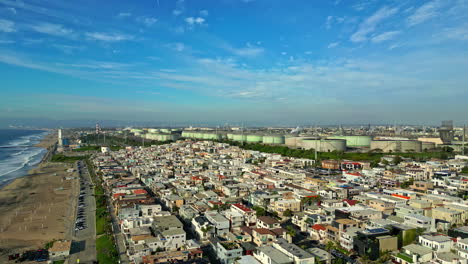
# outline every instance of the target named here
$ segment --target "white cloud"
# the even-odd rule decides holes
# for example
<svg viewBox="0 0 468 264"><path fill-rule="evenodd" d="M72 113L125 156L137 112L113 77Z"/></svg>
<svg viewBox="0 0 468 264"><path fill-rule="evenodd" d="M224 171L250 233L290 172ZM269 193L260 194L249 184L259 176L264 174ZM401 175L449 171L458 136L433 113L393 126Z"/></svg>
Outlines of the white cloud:
<svg viewBox="0 0 468 264"><path fill-rule="evenodd" d="M178 0L176 3L176 7L172 12L172 13L174 16L178 16L182 14L185 11L184 0Z"/></svg>
<svg viewBox="0 0 468 264"><path fill-rule="evenodd" d="M87 32L85 35L89 38L87 39L94 40L108 42L115 42L131 40L135 39L135 37L131 35L122 34L118 33L113 33L95 32Z"/></svg>
<svg viewBox="0 0 468 264"><path fill-rule="evenodd" d="M143 24L148 27L149 27L155 24L158 20L155 18L151 17L147 17L143 16L144 17L140 17L136 18L136 21Z"/></svg>
<svg viewBox="0 0 468 264"><path fill-rule="evenodd" d="M185 28L182 26L178 26L174 28L173 29L174 33L181 34L185 32Z"/></svg>
<svg viewBox="0 0 468 264"><path fill-rule="evenodd" d="M117 15L119 18L124 18L129 17L133 14L126 12L122 12Z"/></svg>
<svg viewBox="0 0 468 264"><path fill-rule="evenodd" d="M371 38L371 41L374 43L378 43L386 41L393 39L393 38L401 33L401 31L388 31L375 36Z"/></svg>
<svg viewBox="0 0 468 264"><path fill-rule="evenodd" d="M333 21L333 16L328 16L325 23L325 27L328 29L330 29Z"/></svg>
<svg viewBox="0 0 468 264"><path fill-rule="evenodd" d="M363 42L368 40L368 34L374 32L376 28L381 22L397 13L398 9L399 8L396 8L382 7L371 16L369 17L359 25L359 29L351 36L350 40L353 42Z"/></svg>
<svg viewBox="0 0 468 264"><path fill-rule="evenodd" d="M58 24L48 23L41 23L37 25L32 25L31 28L37 32L50 35L57 36L70 37L74 34L73 30L67 28L62 25Z"/></svg>
<svg viewBox="0 0 468 264"><path fill-rule="evenodd" d="M58 49L67 54L71 54L75 52L83 49L83 47L79 46L66 45L58 44L53 44L52 46Z"/></svg>
<svg viewBox="0 0 468 264"><path fill-rule="evenodd" d="M176 51L181 52L185 50L187 48L184 43L177 42L175 43L171 43L164 45L167 47Z"/></svg>
<svg viewBox="0 0 468 264"><path fill-rule="evenodd" d="M209 12L206 10L202 10L198 13L200 13L200 16L204 16L205 17L209 15Z"/></svg>
<svg viewBox="0 0 468 264"><path fill-rule="evenodd" d="M0 39L0 44L11 44L16 42L12 40L8 40Z"/></svg>
<svg viewBox="0 0 468 264"><path fill-rule="evenodd" d="M440 1L436 0L432 1L431 1L424 4L415 11L412 15L407 18L407 22L409 26L414 26L424 22L438 15L438 9L441 5Z"/></svg>
<svg viewBox="0 0 468 264"><path fill-rule="evenodd" d="M337 47L339 44L339 42L335 42L331 43L326 47L330 49L331 48Z"/></svg>
<svg viewBox="0 0 468 264"><path fill-rule="evenodd" d="M456 27L448 28L442 31L439 35L447 39L454 40L460 40L465 41L463 40L468 40L468 23L465 23L460 26Z"/></svg>
<svg viewBox="0 0 468 264"><path fill-rule="evenodd" d="M247 44L246 47L242 48L236 48L229 46L226 47L226 51L227 50L238 56L247 57L255 57L263 53L264 51L265 50L261 47L253 46L251 44Z"/></svg>
<svg viewBox="0 0 468 264"><path fill-rule="evenodd" d="M17 10L16 9L12 7L8 7L7 10L11 12L11 13L16 15L17 14Z"/></svg>
<svg viewBox="0 0 468 264"><path fill-rule="evenodd" d="M13 22L9 20L4 19L0 19L0 31L3 32L15 32L16 30L14 22Z"/></svg>
<svg viewBox="0 0 468 264"><path fill-rule="evenodd" d="M196 25L194 24L202 25L205 21L205 19L201 17L188 17L186 18L185 19L186 23L188 23L190 25Z"/></svg>

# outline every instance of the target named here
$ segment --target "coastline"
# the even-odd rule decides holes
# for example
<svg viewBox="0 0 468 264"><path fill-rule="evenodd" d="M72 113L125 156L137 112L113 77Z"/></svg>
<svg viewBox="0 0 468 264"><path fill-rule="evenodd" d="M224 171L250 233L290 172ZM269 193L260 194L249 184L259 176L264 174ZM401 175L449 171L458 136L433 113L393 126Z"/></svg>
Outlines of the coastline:
<svg viewBox="0 0 468 264"><path fill-rule="evenodd" d="M57 134L58 133L54 132L46 135L40 141L40 142L32 146L33 147L42 148L46 150L46 151L41 159L41 161L32 167L25 175L8 180L4 182L0 183L0 191L5 188L16 180L21 178L28 177L35 168L37 168L43 163L47 160L52 153L54 146L56 142Z"/></svg>
<svg viewBox="0 0 468 264"><path fill-rule="evenodd" d="M73 215L71 211L73 207L72 196L77 190L78 186L77 180L69 179L76 176L76 171L72 171L74 164L49 162L49 158L55 149L56 138L57 132L46 135L39 143L33 146L48 150L40 162L31 169L23 176L13 179L0 187L0 263L5 260L6 255L13 253L18 253L28 249L37 249L44 246L44 244L55 239L69 238L70 234L69 228Z"/></svg>

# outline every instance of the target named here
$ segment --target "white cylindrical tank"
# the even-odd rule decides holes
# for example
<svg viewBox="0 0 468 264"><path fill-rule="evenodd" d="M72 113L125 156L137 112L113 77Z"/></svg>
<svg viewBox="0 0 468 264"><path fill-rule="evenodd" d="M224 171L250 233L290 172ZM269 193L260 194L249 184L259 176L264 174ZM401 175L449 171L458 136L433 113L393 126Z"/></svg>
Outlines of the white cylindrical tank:
<svg viewBox="0 0 468 264"><path fill-rule="evenodd" d="M305 138L300 140L302 141L296 145L299 147L305 149L314 149L320 152L344 151L346 151L346 140L342 139L327 139L309 138Z"/></svg>
<svg viewBox="0 0 468 264"><path fill-rule="evenodd" d="M372 141L371 142L371 147L370 145L371 150L381 150L381 151L386 153L391 152L421 152L422 150L422 142L414 140L374 140Z"/></svg>

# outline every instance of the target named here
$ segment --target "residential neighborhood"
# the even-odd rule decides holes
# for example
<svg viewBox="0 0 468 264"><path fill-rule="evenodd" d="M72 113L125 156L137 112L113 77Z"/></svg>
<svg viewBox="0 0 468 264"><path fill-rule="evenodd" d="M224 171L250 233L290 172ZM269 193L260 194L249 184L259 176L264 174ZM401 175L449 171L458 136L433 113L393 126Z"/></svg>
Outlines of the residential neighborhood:
<svg viewBox="0 0 468 264"><path fill-rule="evenodd" d="M468 263L468 205L464 199L467 189L468 175L461 172L468 164L468 156L457 155L454 159L422 161L386 155L377 166L371 167L368 162L342 160L327 175L317 173L317 168L327 169L335 162L330 160L315 161L244 149L240 147L213 141L193 141L188 139L150 147L128 147L115 151L103 148L101 152L92 156L92 162L101 178L117 221L120 243L130 263L233 263L376 263L389 262L405 264L410 263Z"/></svg>

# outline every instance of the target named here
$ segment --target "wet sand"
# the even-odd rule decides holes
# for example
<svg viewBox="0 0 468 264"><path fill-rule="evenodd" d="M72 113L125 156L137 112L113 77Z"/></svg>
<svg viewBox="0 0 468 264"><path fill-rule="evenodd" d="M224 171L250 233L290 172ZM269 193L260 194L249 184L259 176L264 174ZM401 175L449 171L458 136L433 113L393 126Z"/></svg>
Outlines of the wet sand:
<svg viewBox="0 0 468 264"><path fill-rule="evenodd" d="M74 163L56 163L44 161L34 169L30 170L27 176L16 179L0 190L0 263L6 262L6 255L13 253L20 253L29 249L38 249L42 247L48 242L59 239L70 239L75 203L73 197L78 193L78 179L66 179L66 177L78 177L77 171L67 172L67 170L74 167ZM56 141L56 134L48 136L36 146L50 149Z"/></svg>

